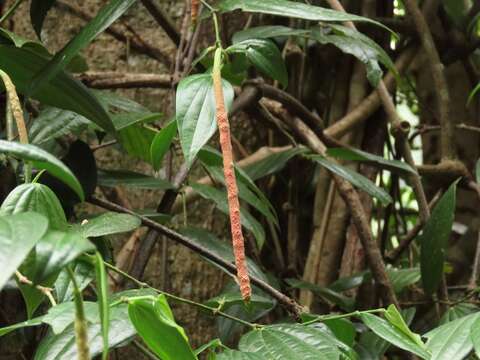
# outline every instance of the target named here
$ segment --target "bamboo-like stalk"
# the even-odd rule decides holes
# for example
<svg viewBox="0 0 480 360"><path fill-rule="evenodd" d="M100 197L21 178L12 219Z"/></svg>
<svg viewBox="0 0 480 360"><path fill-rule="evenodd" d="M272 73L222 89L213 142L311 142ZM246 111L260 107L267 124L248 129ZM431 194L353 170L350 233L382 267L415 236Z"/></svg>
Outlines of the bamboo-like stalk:
<svg viewBox="0 0 480 360"><path fill-rule="evenodd" d="M243 300L249 302L251 295L251 288L246 261L244 243L244 239L242 231L240 208L238 196L238 190L235 175L230 130L227 112L225 106L221 74L221 64L222 50L219 46L215 53L214 65L212 74L216 107L216 118L220 136L220 143L223 156L223 162L225 182L227 190L231 229L233 248L237 270L237 276Z"/></svg>

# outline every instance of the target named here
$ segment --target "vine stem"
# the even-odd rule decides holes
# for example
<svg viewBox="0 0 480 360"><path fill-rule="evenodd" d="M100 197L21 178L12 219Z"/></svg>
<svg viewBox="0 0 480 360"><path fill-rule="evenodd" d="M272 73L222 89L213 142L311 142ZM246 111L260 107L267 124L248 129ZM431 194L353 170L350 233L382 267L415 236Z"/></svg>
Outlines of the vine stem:
<svg viewBox="0 0 480 360"><path fill-rule="evenodd" d="M244 238L242 231L240 207L238 196L238 189L235 176L230 130L227 112L225 106L221 74L222 48L218 46L215 53L213 70L212 74L216 107L216 118L220 136L220 143L223 156L223 163L225 183L227 190L228 201L230 220L233 248L237 270L237 276L243 300L249 302L251 295L251 288L245 254Z"/></svg>
<svg viewBox="0 0 480 360"><path fill-rule="evenodd" d="M356 311L344 314L334 315L329 315L319 316L314 319L313 319L302 324L306 326L314 323L327 321L328 320L334 320L352 317L355 316L359 316L363 314L381 313L385 313L387 311L383 308L377 308L379 309L374 309L362 311Z"/></svg>

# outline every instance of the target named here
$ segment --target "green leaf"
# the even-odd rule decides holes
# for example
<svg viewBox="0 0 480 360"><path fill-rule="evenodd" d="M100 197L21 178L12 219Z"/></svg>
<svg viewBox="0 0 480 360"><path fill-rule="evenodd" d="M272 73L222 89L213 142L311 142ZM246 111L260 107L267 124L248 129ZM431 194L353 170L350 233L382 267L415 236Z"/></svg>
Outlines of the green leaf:
<svg viewBox="0 0 480 360"><path fill-rule="evenodd" d="M404 269L397 269L387 268L387 274L391 282L395 292L399 293L407 287L416 283L421 279L420 269L417 267L412 268Z"/></svg>
<svg viewBox="0 0 480 360"><path fill-rule="evenodd" d="M473 99L477 94L480 90L480 83L475 86L475 87L470 93L467 102L467 104L470 104Z"/></svg>
<svg viewBox="0 0 480 360"><path fill-rule="evenodd" d="M271 25L269 26L264 26L252 27L235 33L232 38L232 43L236 44L245 40L252 39L262 39L279 37L300 36L304 35L308 35L310 31L302 29L294 29L289 27L278 25Z"/></svg>
<svg viewBox="0 0 480 360"><path fill-rule="evenodd" d="M327 301L337 305L345 311L350 312L354 310L355 300L350 297L341 294L329 288L320 286L296 279L291 278L285 280L290 286L294 288L310 290L316 295Z"/></svg>
<svg viewBox="0 0 480 360"><path fill-rule="evenodd" d="M257 210L270 221L278 226L278 218L275 209L268 199L263 193L255 184L251 178L240 168L234 165L237 182L239 197ZM217 181L225 184L223 170L223 157L219 152L206 146L197 154L199 159L213 178Z"/></svg>
<svg viewBox="0 0 480 360"><path fill-rule="evenodd" d="M213 85L213 80L211 74L206 74L192 75L180 81L177 89L176 98L176 118L180 140L184 156L188 165L192 164L198 151L206 144L216 131L216 121L215 116L216 112ZM226 106L228 110L233 102L234 92L232 87L227 81L223 80L223 88Z"/></svg>
<svg viewBox="0 0 480 360"><path fill-rule="evenodd" d="M453 224L456 200L456 190L458 180L451 184L449 188L441 198L433 210L430 217L424 227L423 231L418 240L421 246L421 256L420 260L422 280L423 287L428 294L434 293L440 284L443 273L445 254Z"/></svg>
<svg viewBox="0 0 480 360"><path fill-rule="evenodd" d="M332 157L344 160L348 160L359 161L374 165L384 169L390 170L390 171L402 174L415 174L417 170L415 170L406 163L401 161L395 160L389 160L379 156L362 151L357 149L337 148L331 148L327 150L327 154Z"/></svg>
<svg viewBox="0 0 480 360"><path fill-rule="evenodd" d="M228 288L227 291L223 291L221 294L206 301L205 305L215 308L220 308L224 310L234 305L244 305L245 303L238 289L238 285L233 288ZM250 309L254 307L258 309L271 309L275 306L275 302L271 298L267 297L254 293L251 298L247 306Z"/></svg>
<svg viewBox="0 0 480 360"><path fill-rule="evenodd" d="M392 303L388 308L384 315L386 320L396 328L399 330L420 347L424 347L424 343L421 339L420 335L413 333L409 328L402 316L394 305Z"/></svg>
<svg viewBox="0 0 480 360"><path fill-rule="evenodd" d="M221 353L216 356L216 360L264 360L265 358L258 354L251 352L243 352L235 350L227 349Z"/></svg>
<svg viewBox="0 0 480 360"><path fill-rule="evenodd" d="M170 308L164 295L160 295L156 298L150 297L136 298L129 299L128 311L129 317L138 333L151 350L163 360L172 360L179 359L186 360L190 359L194 360L197 359L193 352L183 329L175 321Z"/></svg>
<svg viewBox="0 0 480 360"><path fill-rule="evenodd" d="M480 317L477 317L477 318L473 323L471 327L470 333L470 337L474 347L475 352L478 358L479 356L480 358Z"/></svg>
<svg viewBox="0 0 480 360"><path fill-rule="evenodd" d="M75 231L65 232L55 230L51 230L39 241L35 249L33 272L34 276L30 279L37 285L51 276L58 273L61 269L83 253L95 249L92 243Z"/></svg>
<svg viewBox="0 0 480 360"><path fill-rule="evenodd" d="M31 161L34 167L46 170L53 176L57 178L69 186L79 197L83 202L84 198L83 188L75 176L65 164L49 153L36 146L28 144L22 144L15 142L0 140L0 152L14 156L26 161Z"/></svg>
<svg viewBox="0 0 480 360"><path fill-rule="evenodd" d="M41 38L41 32L45 18L48 12L54 4L55 4L56 0L32 0L30 7L30 17L32 25L38 37Z"/></svg>
<svg viewBox="0 0 480 360"><path fill-rule="evenodd" d="M473 347L471 336L471 329L473 324L479 320L480 313L476 313L458 319L440 326L423 335L428 338L427 345L428 348L431 352L431 360L459 360L463 359L469 354Z"/></svg>
<svg viewBox="0 0 480 360"><path fill-rule="evenodd" d="M353 347L355 342L356 332L355 326L350 320L346 319L331 319L329 320L324 320L323 322L332 332L339 340L343 342L348 346Z"/></svg>
<svg viewBox="0 0 480 360"><path fill-rule="evenodd" d="M138 217L128 214L124 214L112 212L108 212L89 219L83 222L82 225L78 225L74 228L79 231L84 237L98 237L113 234L131 231L137 228L141 225L141 221Z"/></svg>
<svg viewBox="0 0 480 360"><path fill-rule="evenodd" d="M439 322L439 326L455 320L461 318L479 311L480 309L475 305L468 303L461 303L449 308L443 315Z"/></svg>
<svg viewBox="0 0 480 360"><path fill-rule="evenodd" d="M73 112L52 107L48 107L41 111L39 115L35 118L29 131L29 139L32 144L37 145L42 145L63 136L73 134L79 134L82 130L86 129L91 122L86 118Z"/></svg>
<svg viewBox="0 0 480 360"><path fill-rule="evenodd" d="M145 112L129 112L117 114L111 114L112 121L117 131L124 129L136 124L140 125L153 122L159 120L164 116L160 113L153 113L149 111Z"/></svg>
<svg viewBox="0 0 480 360"><path fill-rule="evenodd" d="M83 261L79 258L72 266L79 290L82 291L92 282L95 277L95 270L90 262ZM57 297L58 302L62 302L69 301L73 299L73 286L69 275L66 269L63 269L60 273L58 277L55 282L55 290Z"/></svg>
<svg viewBox="0 0 480 360"><path fill-rule="evenodd" d="M125 128L117 132L117 137L119 141L127 153L140 159L147 162L151 162L151 153L150 151L153 140L157 133L155 130L143 126L138 124L134 124Z"/></svg>
<svg viewBox="0 0 480 360"><path fill-rule="evenodd" d="M47 83L41 86L38 92L33 94L33 98L37 99L43 104L75 112L85 117L107 131L115 131L109 116L92 92L80 82L65 73L61 71ZM34 74L41 70L48 61L48 58L25 48L17 48L13 46L4 45L0 45L0 68L9 74L16 87L19 92L24 94L28 91L28 87Z"/></svg>
<svg viewBox="0 0 480 360"><path fill-rule="evenodd" d="M13 331L27 327L32 327L41 325L43 322L43 317L39 317L32 319L28 320L12 325L6 327L0 328L0 337L8 334Z"/></svg>
<svg viewBox="0 0 480 360"><path fill-rule="evenodd" d="M330 24L329 27L324 27L316 28L312 31L311 35L314 40L318 41L322 44L331 44L335 46L345 53L353 55L359 60L366 65L367 77L372 86L376 87L381 79L383 73L378 63L379 61L395 74L397 73L394 63L383 49L371 39L356 30L349 28L345 26Z"/></svg>
<svg viewBox="0 0 480 360"><path fill-rule="evenodd" d="M108 286L107 275L104 264L103 259L98 250L95 255L95 267L97 288L98 300L98 305L100 317L102 333L103 345L102 360L107 360L108 358L109 343L108 339L109 327L110 310L108 298Z"/></svg>
<svg viewBox="0 0 480 360"><path fill-rule="evenodd" d="M60 51L34 76L28 93L34 94L39 90L42 85L47 83L56 75L65 68L65 67L75 56L101 33L106 29L126 11L136 0L111 0L107 5L100 9L96 16Z"/></svg>
<svg viewBox="0 0 480 360"><path fill-rule="evenodd" d="M307 155L307 158L317 162L331 172L343 178L348 181L353 185L364 191L373 197L377 198L383 205L387 205L393 201L390 195L386 191L381 188L377 187L372 181L360 174L346 167L332 162L320 155Z"/></svg>
<svg viewBox="0 0 480 360"><path fill-rule="evenodd" d="M13 215L0 216L0 264L2 264L2 270L0 273L0 291L8 280L15 272L22 262L48 229L48 219L39 214L31 212L26 212Z"/></svg>
<svg viewBox="0 0 480 360"><path fill-rule="evenodd" d="M362 313L360 316L364 324L372 330L377 335L392 344L400 348L411 352L424 359L431 359L425 345L421 346L408 335L394 325L379 317L368 313Z"/></svg>
<svg viewBox="0 0 480 360"><path fill-rule="evenodd" d="M263 359L280 360L305 359L314 359L337 360L341 354L339 347L339 341L327 332L316 327L297 324L279 324L277 325L270 325L258 330L254 330L246 334L240 339L239 348L242 352L251 352L260 355Z"/></svg>
<svg viewBox="0 0 480 360"><path fill-rule="evenodd" d="M54 334L60 334L70 325L75 321L75 302L65 302L50 308L47 313L43 317L43 322L51 326L52 330ZM83 304L87 321L92 322L98 322L98 307L97 303L85 301Z"/></svg>
<svg viewBox="0 0 480 360"><path fill-rule="evenodd" d="M223 12L231 11L239 9L246 12L261 13L289 17L298 18L307 20L327 22L336 22L357 21L373 23L383 28L387 29L384 25L368 18L346 13L298 2L283 0L265 0L261 1L253 0L222 0L218 5L219 10Z"/></svg>
<svg viewBox="0 0 480 360"><path fill-rule="evenodd" d="M219 190L211 186L200 184L192 184L191 186L194 191L198 193L204 198L208 200L212 200L216 205L218 209L228 216L229 212L227 197L226 191ZM243 226L253 234L256 240L258 248L261 249L263 247L265 240L265 233L263 228L261 224L248 212L243 208L240 209L241 215L241 222Z"/></svg>
<svg viewBox="0 0 480 360"><path fill-rule="evenodd" d="M12 190L2 204L0 210L0 215L15 214L30 211L36 212L46 217L49 221L49 227L58 230L62 230L67 228L67 221L61 205L55 194L45 185L37 183L30 183L17 186L13 191Z"/></svg>
<svg viewBox="0 0 480 360"><path fill-rule="evenodd" d="M217 348L222 346L221 340L217 338L215 339L214 339L205 344L194 350L195 355L197 356L206 350L210 350L214 351Z"/></svg>
<svg viewBox="0 0 480 360"><path fill-rule="evenodd" d="M260 71L264 74L281 83L285 88L288 84L288 73L280 51L272 41L267 39L248 39L235 44L226 49L226 53L244 53L249 61Z"/></svg>
<svg viewBox="0 0 480 360"><path fill-rule="evenodd" d="M168 151L177 132L177 122L174 120L172 120L159 131L155 136L151 144L150 152L151 154L151 160L153 168L157 171L159 170L162 164L162 161L165 155Z"/></svg>
<svg viewBox="0 0 480 360"><path fill-rule="evenodd" d="M172 189L173 185L167 181L162 179L130 171L118 170L98 170L98 184L101 186L111 187L120 186L125 186L144 189L148 189L165 190Z"/></svg>
<svg viewBox="0 0 480 360"><path fill-rule="evenodd" d="M199 245L206 248L227 261L234 263L234 258L232 246L228 242L219 240L215 235L201 228L187 227L180 229L180 232L192 240ZM247 257L247 266L250 274L268 283L269 283L268 277L266 275L254 261ZM213 265L221 269L231 276L230 272L221 266L206 259L208 261Z"/></svg>

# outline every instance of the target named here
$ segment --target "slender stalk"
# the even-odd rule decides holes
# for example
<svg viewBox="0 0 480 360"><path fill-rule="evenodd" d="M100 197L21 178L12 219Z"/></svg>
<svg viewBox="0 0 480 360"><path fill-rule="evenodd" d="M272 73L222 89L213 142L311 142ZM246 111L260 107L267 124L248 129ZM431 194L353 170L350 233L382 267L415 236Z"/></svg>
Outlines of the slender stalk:
<svg viewBox="0 0 480 360"><path fill-rule="evenodd" d="M322 315L315 318L302 324L306 326L308 325L319 322L323 322L329 320L334 320L352 317L355 316L359 316L362 314L380 313L384 313L386 310L382 308L377 308L379 309L374 309L362 311L356 311L344 314L334 315Z"/></svg>
<svg viewBox="0 0 480 360"><path fill-rule="evenodd" d="M11 17L15 11L18 7L24 0L17 0L5 13L0 19L0 25Z"/></svg>
<svg viewBox="0 0 480 360"><path fill-rule="evenodd" d="M239 200L233 160L233 155L228 117L224 101L221 73L222 50L219 46L215 53L213 72L212 73L216 106L216 117L220 135L220 143L223 156L223 162L225 182L227 190L231 229L233 248L237 270L237 276L242 296L245 302L249 302L251 295L251 289L250 280L246 263L244 241L242 230Z"/></svg>
<svg viewBox="0 0 480 360"><path fill-rule="evenodd" d="M67 266L67 270L73 286L74 299L76 312L75 322L74 324L75 336L78 354L77 359L80 360L90 360L90 354L88 340L87 327L87 323L84 310L83 304L83 300L81 292L76 281L74 273L71 267Z"/></svg>

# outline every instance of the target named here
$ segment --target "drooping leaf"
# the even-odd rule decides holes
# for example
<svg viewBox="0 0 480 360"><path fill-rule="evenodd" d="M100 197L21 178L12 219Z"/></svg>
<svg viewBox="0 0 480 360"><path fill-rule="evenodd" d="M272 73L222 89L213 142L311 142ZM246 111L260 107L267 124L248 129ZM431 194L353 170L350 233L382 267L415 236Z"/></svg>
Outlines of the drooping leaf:
<svg viewBox="0 0 480 360"><path fill-rule="evenodd" d="M27 212L12 215L0 216L0 264L2 264L2 270L0 273L0 291L12 275L13 275L22 262L48 229L48 219L37 213Z"/></svg>
<svg viewBox="0 0 480 360"><path fill-rule="evenodd" d="M40 89L42 85L47 83L61 71L65 68L65 67L75 56L101 33L106 29L126 11L136 0L111 0L108 4L104 6L90 22L60 51L39 71L36 74L32 80L29 90L29 94L34 94Z"/></svg>
<svg viewBox="0 0 480 360"><path fill-rule="evenodd" d="M108 360L109 340L108 336L109 332L109 328L110 310L108 296L108 286L107 275L103 259L98 250L95 255L95 265L96 279L98 299L98 307L100 318L102 334L103 344L102 360Z"/></svg>
<svg viewBox="0 0 480 360"><path fill-rule="evenodd" d="M156 298L151 297L135 298L129 299L128 311L129 317L138 333L151 350L160 357L165 360L173 360L178 359L193 360L197 359L190 346L184 330L175 321L172 312L164 295L160 295Z"/></svg>
<svg viewBox="0 0 480 360"><path fill-rule="evenodd" d="M437 327L424 335L428 339L427 346L432 355L431 356L431 360L460 360L465 358L472 349L473 345L471 337L471 329L473 324L478 320L480 315L478 312L458 319Z"/></svg>
<svg viewBox="0 0 480 360"><path fill-rule="evenodd" d="M83 188L73 173L65 164L49 153L42 149L36 146L28 144L22 144L15 142L0 140L0 153L8 154L19 158L26 161L30 161L35 168L47 170L51 175L57 178L69 186L79 197L83 201L84 197Z"/></svg>
<svg viewBox="0 0 480 360"><path fill-rule="evenodd" d="M8 334L13 331L27 327L32 327L41 325L43 322L43 317L37 317L32 319L28 320L12 325L1 328L0 329L0 337Z"/></svg>
<svg viewBox="0 0 480 360"><path fill-rule="evenodd" d="M118 140L128 154L141 159L146 162L151 162L151 153L150 151L152 143L157 133L155 130L138 124L134 124L118 131L117 136Z"/></svg>
<svg viewBox="0 0 480 360"><path fill-rule="evenodd" d="M308 158L315 161L328 170L333 173L343 178L359 189L364 191L373 197L377 198L384 206L392 202L392 198L386 191L381 188L377 187L373 182L364 176L346 167L332 162L328 160L324 157L320 155L307 155Z"/></svg>
<svg viewBox="0 0 480 360"><path fill-rule="evenodd" d="M120 186L125 186L146 189L166 190L173 188L172 184L165 180L142 174L130 171L116 170L98 170L98 184L101 186L111 187Z"/></svg>
<svg viewBox="0 0 480 360"><path fill-rule="evenodd" d="M235 33L232 38L232 42L235 44L249 39L262 39L280 37L298 36L305 35L309 34L309 30L299 29L294 29L286 26L276 25L268 25L266 26L252 27Z"/></svg>
<svg viewBox="0 0 480 360"><path fill-rule="evenodd" d="M425 346L426 345L421 346L409 336L392 324L385 320L375 315L364 313L360 315L360 316L364 324L372 330L377 335L383 339L396 346L407 351L409 351L424 359L430 359L429 353Z"/></svg>
<svg viewBox="0 0 480 360"><path fill-rule="evenodd" d="M38 92L31 96L38 100L43 104L75 112L85 117L107 131L114 131L113 125L108 115L93 93L80 82L65 73L61 71L47 83L41 86ZM17 48L13 46L5 45L0 45L0 69L4 70L12 79L18 91L23 94L27 93L29 85L34 74L41 70L48 61L48 57L43 56L26 48Z"/></svg>
<svg viewBox="0 0 480 360"><path fill-rule="evenodd" d="M38 37L41 38L41 33L44 21L47 14L51 7L55 4L56 0L32 0L30 7L30 17L32 25Z"/></svg>
<svg viewBox="0 0 480 360"><path fill-rule="evenodd" d="M0 215L23 213L23 212L32 211L40 214L46 217L49 221L49 227L58 230L62 230L67 228L67 221L61 205L55 194L45 185L37 183L29 183L17 186L13 191L12 190L2 204L0 210Z"/></svg>
<svg viewBox="0 0 480 360"><path fill-rule="evenodd" d="M192 184L191 186L194 191L200 194L203 198L214 201L219 210L228 215L229 211L226 191L219 190L211 186L200 184ZM265 241L265 232L261 224L248 212L245 209L241 208L241 221L243 226L253 234L257 242L257 245L260 250L263 246Z"/></svg>
<svg viewBox="0 0 480 360"><path fill-rule="evenodd" d="M83 253L95 249L94 245L81 235L74 231L65 232L54 230L50 230L38 243L35 249L35 254L33 262L33 271L34 276L30 279L36 284L39 284L53 275L58 273L61 269Z"/></svg>
<svg viewBox="0 0 480 360"><path fill-rule="evenodd" d="M36 117L29 131L29 139L32 144L40 146L50 141L69 134L77 134L88 127L91 122L86 118L71 111L50 107L48 107L41 111L38 117Z"/></svg>
<svg viewBox="0 0 480 360"><path fill-rule="evenodd" d="M266 0L262 1L252 0L222 0L218 5L219 10L223 12L231 11L239 9L246 12L261 13L269 14L286 17L298 18L307 20L327 22L337 22L356 21L369 22L385 28L382 24L368 18L316 6L299 2L284 0Z"/></svg>
<svg viewBox="0 0 480 360"><path fill-rule="evenodd" d="M111 212L108 212L89 219L74 227L85 237L97 237L130 231L135 229L141 225L141 221L138 217L128 214L124 214Z"/></svg>
<svg viewBox="0 0 480 360"><path fill-rule="evenodd" d="M151 144L151 148L150 149L152 165L155 170L159 170L161 166L163 158L168 151L177 132L177 121L173 120L163 127L155 136Z"/></svg>
<svg viewBox="0 0 480 360"><path fill-rule="evenodd" d="M327 150L327 154L333 157L345 160L349 160L365 162L379 167L385 169L402 174L414 174L417 172L406 163L401 161L395 160L389 160L379 156L362 151L357 149L337 148L331 148Z"/></svg>
<svg viewBox="0 0 480 360"><path fill-rule="evenodd" d="M441 198L433 210L424 228L422 233L419 237L419 242L421 246L421 256L420 263L423 287L428 294L432 294L437 289L440 284L443 273L445 254L453 224L456 200L456 193L457 179L449 188Z"/></svg>
<svg viewBox="0 0 480 360"><path fill-rule="evenodd" d="M311 34L312 38L318 41L322 44L332 44L341 50L341 51L354 56L366 66L367 77L371 84L376 87L381 79L383 72L379 65L379 61L395 74L397 73L396 69L393 62L385 51L371 39L356 30L340 25L330 24L328 28L322 27L314 29Z"/></svg>
<svg viewBox="0 0 480 360"><path fill-rule="evenodd" d="M193 75L183 79L178 86L176 96L176 119L182 148L187 164L191 165L197 153L208 141L212 137L216 130L215 107L215 102L213 90L213 80L211 74L201 74L197 75ZM223 86L226 108L229 109L233 101L234 93L232 86L227 81L223 80Z"/></svg>
<svg viewBox="0 0 480 360"><path fill-rule="evenodd" d="M288 85L288 73L280 51L272 41L268 39L247 39L233 45L226 49L226 53L241 53L245 54L247 58L259 71L277 81L285 87Z"/></svg>
<svg viewBox="0 0 480 360"><path fill-rule="evenodd" d="M338 346L339 341L327 332L316 327L297 324L280 324L276 325L270 325L258 330L253 330L246 334L240 339L239 348L242 352L251 352L262 356L263 359L281 360L302 359L316 359L335 360L339 359L341 352Z"/></svg>
<svg viewBox="0 0 480 360"><path fill-rule="evenodd" d="M389 305L388 309L384 314L386 320L397 329L407 336L411 340L415 343L420 347L423 348L424 344L421 339L420 335L416 334L411 331L400 313L394 305Z"/></svg>

